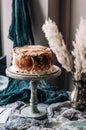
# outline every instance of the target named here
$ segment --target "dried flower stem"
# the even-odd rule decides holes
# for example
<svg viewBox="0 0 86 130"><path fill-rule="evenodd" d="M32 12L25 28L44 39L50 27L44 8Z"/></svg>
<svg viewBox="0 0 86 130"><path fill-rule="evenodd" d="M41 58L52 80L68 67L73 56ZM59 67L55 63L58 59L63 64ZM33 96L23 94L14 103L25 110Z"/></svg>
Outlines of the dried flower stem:
<svg viewBox="0 0 86 130"><path fill-rule="evenodd" d="M75 80L81 80L82 79L82 75L85 74L86 76L86 20L82 18L81 19L81 23L80 21L79 27L76 32L75 39L75 41L73 41L73 45L74 49L73 49L72 53L75 59L74 60L74 66L75 70L74 75Z"/></svg>
<svg viewBox="0 0 86 130"><path fill-rule="evenodd" d="M44 30L45 36L47 39L50 47L55 54L57 58L57 59L62 66L64 68L68 71L72 71L72 63L73 65L72 61L72 57L70 53L68 51L65 45L62 35L59 31L57 25L54 23L56 22L54 22L50 19L46 21L45 22L45 23L42 27L43 32Z"/></svg>

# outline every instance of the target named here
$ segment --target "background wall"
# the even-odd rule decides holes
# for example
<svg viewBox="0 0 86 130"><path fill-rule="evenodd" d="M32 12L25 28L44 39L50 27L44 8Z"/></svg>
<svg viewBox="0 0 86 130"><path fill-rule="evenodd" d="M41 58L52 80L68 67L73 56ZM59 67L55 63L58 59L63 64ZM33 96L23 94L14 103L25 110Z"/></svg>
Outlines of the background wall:
<svg viewBox="0 0 86 130"><path fill-rule="evenodd" d="M11 56L12 42L12 41L8 39L8 34L9 28L11 21L11 0L1 0L1 28L2 42L2 55L6 55L7 57L7 66L11 65L10 64Z"/></svg>
<svg viewBox="0 0 86 130"><path fill-rule="evenodd" d="M81 16L86 17L86 0L65 0L65 2L62 0L31 0L30 5L31 12L32 25L35 41L36 44L41 44L47 46L48 46L47 40L46 40L43 32L42 31L42 26L45 21L45 19L49 17L55 21L58 25L60 30L62 33L66 43L69 49L72 48L72 42L75 36L75 32L77 27L80 22L80 20ZM11 65L10 64L11 57L11 53L12 45L13 45L12 41L8 39L8 32L11 21L11 0L2 0L0 1L1 3L1 25L2 43L2 53L7 56L7 66ZM63 69L63 72L59 80L59 81L63 86L61 87L68 89L71 84L71 79L67 78L69 77L69 74L66 74ZM55 64L57 64L57 62L58 61L54 60ZM57 82L57 78L56 81L54 82ZM70 7L70 9L68 8ZM70 6L69 5L70 3Z"/></svg>
<svg viewBox="0 0 86 130"><path fill-rule="evenodd" d="M48 16L48 0L32 0L30 3L31 16L33 29L33 32L35 40L35 44L41 44L46 45L46 40L43 35L42 29L42 25L44 21Z"/></svg>
<svg viewBox="0 0 86 130"><path fill-rule="evenodd" d="M30 6L32 21L33 29L35 40L35 44L39 44L43 45L48 46L47 41L45 38L44 33L42 31L42 25L44 24L45 20L46 19L50 17L51 18L57 23L58 21L58 12L59 10L58 5L58 1L60 0L52 0L54 1L50 0L33 0L30 2Z"/></svg>
<svg viewBox="0 0 86 130"><path fill-rule="evenodd" d="M70 27L70 43L73 39L74 41L76 29L76 27L77 29L80 22L81 17L86 18L86 0L71 0L71 14Z"/></svg>

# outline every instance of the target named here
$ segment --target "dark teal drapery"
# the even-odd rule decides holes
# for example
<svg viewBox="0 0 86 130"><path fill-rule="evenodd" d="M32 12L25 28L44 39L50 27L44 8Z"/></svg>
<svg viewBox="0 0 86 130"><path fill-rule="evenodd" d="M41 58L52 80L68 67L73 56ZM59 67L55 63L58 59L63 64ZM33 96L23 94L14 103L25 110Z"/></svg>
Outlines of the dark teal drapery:
<svg viewBox="0 0 86 130"><path fill-rule="evenodd" d="M9 28L9 38L14 42L13 47L34 44L34 40L33 36L32 31L31 21L28 8L27 5L27 1L25 0L12 0L12 19L11 24ZM20 101L24 101L28 102L30 98L30 88L29 81L25 81L23 80L21 81L10 78L9 77L9 82L7 86L7 88L0 92L0 105L8 104L19 100ZM43 102L49 104L54 103L60 101L60 102L63 101L68 100L68 94L64 91L58 90L58 88L55 88L48 83L47 81L42 80L38 82L38 89L37 93L39 102Z"/></svg>
<svg viewBox="0 0 86 130"><path fill-rule="evenodd" d="M27 0L12 0L12 19L11 24L9 30L9 36L8 36L14 43L14 47L19 46L23 46L29 44L34 44L34 40L32 32L32 29L30 16L27 4Z"/></svg>

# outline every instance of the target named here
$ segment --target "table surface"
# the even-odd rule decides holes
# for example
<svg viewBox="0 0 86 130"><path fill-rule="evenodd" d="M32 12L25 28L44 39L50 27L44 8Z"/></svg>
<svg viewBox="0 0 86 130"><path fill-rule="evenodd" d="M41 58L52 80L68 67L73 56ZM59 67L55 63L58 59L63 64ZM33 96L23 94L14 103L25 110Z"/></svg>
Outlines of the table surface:
<svg viewBox="0 0 86 130"><path fill-rule="evenodd" d="M27 106L28 105L22 102L18 101L9 105L5 106L6 110L1 114L0 115L0 120L2 116L2 115L5 111L6 114L8 112L6 112L10 107L11 109L11 113L9 114L9 118L7 120L5 124L0 124L0 130L8 130L6 129L13 130L13 129L20 130L18 129L25 130L79 130L83 129L81 130L86 130L86 112L81 112L72 108L71 109L70 102L68 101L59 103L55 103L50 105L49 106L44 104L39 104L46 107L47 111L48 115L47 113L47 118L46 118L43 120L37 120L26 117L26 118L22 116L20 112L23 108ZM3 105L2 107L4 107ZM4 115L5 117L5 114Z"/></svg>

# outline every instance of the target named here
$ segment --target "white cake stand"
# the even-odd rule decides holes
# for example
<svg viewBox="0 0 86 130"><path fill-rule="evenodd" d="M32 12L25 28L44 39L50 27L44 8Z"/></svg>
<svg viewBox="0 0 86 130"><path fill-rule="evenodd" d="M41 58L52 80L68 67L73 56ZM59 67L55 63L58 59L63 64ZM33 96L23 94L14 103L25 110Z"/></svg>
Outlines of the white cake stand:
<svg viewBox="0 0 86 130"><path fill-rule="evenodd" d="M43 119L47 114L46 110L44 109L45 108L38 105L37 92L37 84L38 80L44 79L48 79L56 77L60 75L61 73L61 69L58 67L54 65L53 67L53 71L49 73L43 74L31 74L23 73L19 73L15 71L14 72L13 66L10 66L10 67L6 69L6 75L9 77L20 80L30 80L31 93L30 104L29 106L22 109L21 113L23 116L37 119Z"/></svg>

